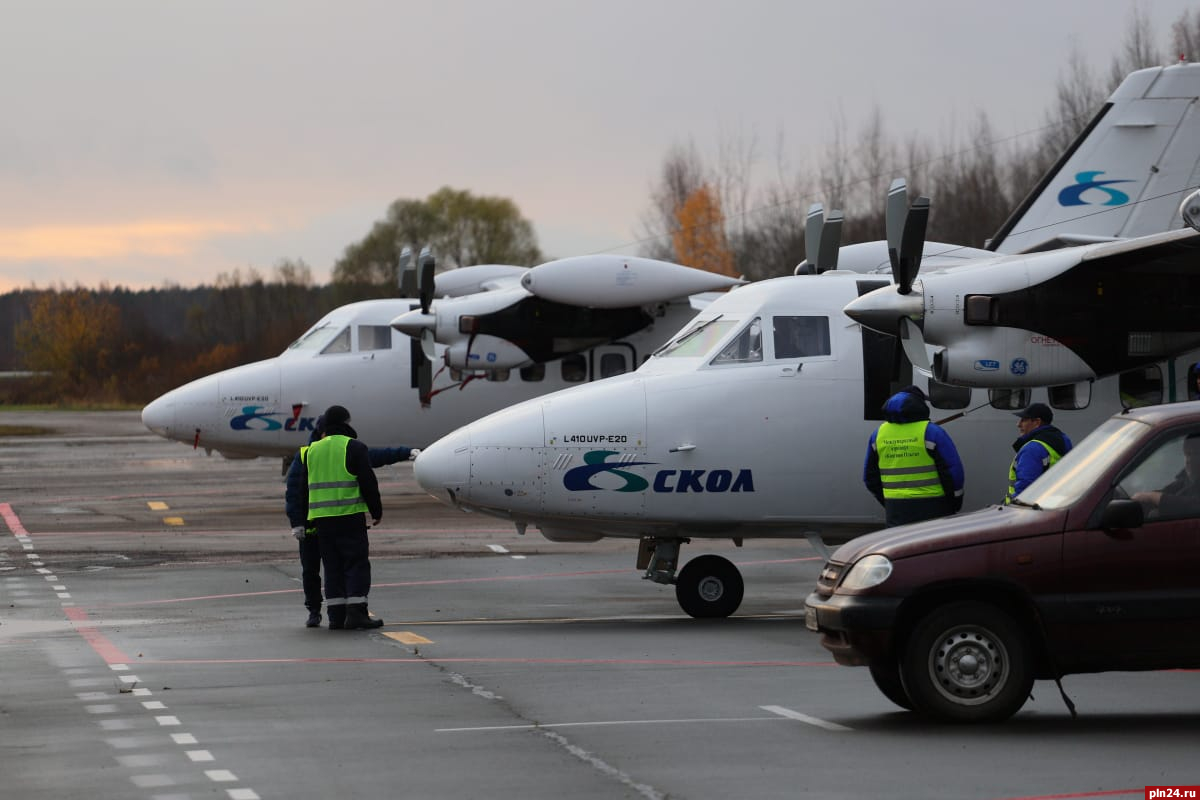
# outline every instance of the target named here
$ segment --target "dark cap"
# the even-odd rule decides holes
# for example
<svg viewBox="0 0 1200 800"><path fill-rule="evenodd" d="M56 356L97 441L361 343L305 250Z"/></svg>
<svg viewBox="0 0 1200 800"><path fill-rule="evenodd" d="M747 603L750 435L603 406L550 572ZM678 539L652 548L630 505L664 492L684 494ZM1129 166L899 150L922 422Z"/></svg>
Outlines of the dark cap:
<svg viewBox="0 0 1200 800"><path fill-rule="evenodd" d="M1038 418L1045 424L1051 423L1053 418L1053 413L1049 406L1043 403L1033 403L1024 410L1012 413L1022 419L1029 419Z"/></svg>
<svg viewBox="0 0 1200 800"><path fill-rule="evenodd" d="M324 417L324 429L332 428L332 427L350 422L350 413L345 407L338 405L333 405L328 408L322 416Z"/></svg>

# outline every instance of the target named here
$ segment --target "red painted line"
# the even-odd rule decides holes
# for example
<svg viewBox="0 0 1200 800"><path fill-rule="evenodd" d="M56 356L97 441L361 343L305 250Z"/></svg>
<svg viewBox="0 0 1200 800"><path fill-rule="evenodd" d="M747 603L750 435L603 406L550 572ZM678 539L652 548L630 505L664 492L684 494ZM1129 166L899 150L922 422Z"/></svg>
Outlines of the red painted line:
<svg viewBox="0 0 1200 800"><path fill-rule="evenodd" d="M27 532L9 503L0 503L0 515L4 520L7 526L14 535L21 536L28 536Z"/></svg>
<svg viewBox="0 0 1200 800"><path fill-rule="evenodd" d="M77 624L76 631L107 664L126 664L130 663L130 658L106 637L94 627L90 626L82 627ZM66 607L64 610L68 618L77 623L85 622L89 620L86 612L78 607Z"/></svg>
<svg viewBox="0 0 1200 800"><path fill-rule="evenodd" d="M1004 798L997 800L1068 800L1072 798L1083 798L1130 795L1144 796L1144 787L1142 788L1070 793Z"/></svg>

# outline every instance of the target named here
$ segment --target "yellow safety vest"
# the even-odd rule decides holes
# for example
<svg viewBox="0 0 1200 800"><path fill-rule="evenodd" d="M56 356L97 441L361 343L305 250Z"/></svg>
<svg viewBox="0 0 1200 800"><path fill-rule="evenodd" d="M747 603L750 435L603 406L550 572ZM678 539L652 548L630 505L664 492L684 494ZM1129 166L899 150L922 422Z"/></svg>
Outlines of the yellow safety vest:
<svg viewBox="0 0 1200 800"><path fill-rule="evenodd" d="M878 459L884 499L913 499L945 496L945 491L938 474L936 463L925 446L925 431L929 420L907 423L883 422L877 433L875 443Z"/></svg>
<svg viewBox="0 0 1200 800"><path fill-rule="evenodd" d="M1048 460L1044 465L1043 473L1055 464L1062 457L1059 453L1043 441L1032 439L1023 445L1013 459L1010 465L1008 486L1004 502L1004 504L1010 504L1015 496L1015 485L1017 478L1015 469L1017 457L1021 451L1035 442L1042 445L1049 454Z"/></svg>
<svg viewBox="0 0 1200 800"><path fill-rule="evenodd" d="M342 516L369 511L362 497L357 478L346 469L346 450L351 438L343 435L331 435L317 441L301 452L301 457L308 469L308 519L312 520L324 517Z"/></svg>

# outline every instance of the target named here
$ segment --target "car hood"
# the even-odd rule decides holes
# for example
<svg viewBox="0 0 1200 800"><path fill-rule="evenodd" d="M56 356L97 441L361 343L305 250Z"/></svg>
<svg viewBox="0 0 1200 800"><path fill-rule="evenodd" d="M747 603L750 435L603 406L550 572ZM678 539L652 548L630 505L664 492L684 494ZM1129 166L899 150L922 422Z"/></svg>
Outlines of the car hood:
<svg viewBox="0 0 1200 800"><path fill-rule="evenodd" d="M1062 531L1066 518L1066 510L1048 511L1016 506L1001 506L997 505L969 513L886 529L857 538L838 548L831 559L840 563L851 563L868 554L879 553L896 560L924 553L1046 534Z"/></svg>

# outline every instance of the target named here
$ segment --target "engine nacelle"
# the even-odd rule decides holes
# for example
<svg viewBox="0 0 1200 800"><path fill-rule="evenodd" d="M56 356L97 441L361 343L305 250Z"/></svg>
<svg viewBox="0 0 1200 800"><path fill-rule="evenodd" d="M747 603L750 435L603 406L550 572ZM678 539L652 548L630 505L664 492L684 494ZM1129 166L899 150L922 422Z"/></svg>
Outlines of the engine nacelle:
<svg viewBox="0 0 1200 800"><path fill-rule="evenodd" d="M519 368L533 363L531 357L523 350L509 341L498 337L487 335L477 335L472 339L462 337L446 349L444 358L450 368L461 370L498 370Z"/></svg>
<svg viewBox="0 0 1200 800"><path fill-rule="evenodd" d="M1095 379L1097 375L1074 351L1050 337L1025 330L1002 327L967 328L955 338L951 344L935 351L932 363L933 378L943 383L979 388L1016 388L1066 384Z"/></svg>
<svg viewBox="0 0 1200 800"><path fill-rule="evenodd" d="M704 292L721 290L743 284L743 280L667 262L631 256L601 254L560 259L531 268L521 279L521 285L528 291L544 299L570 305L594 308L623 308L646 305Z"/></svg>

